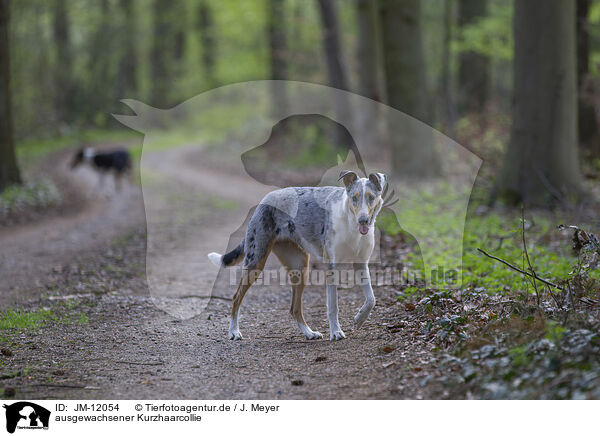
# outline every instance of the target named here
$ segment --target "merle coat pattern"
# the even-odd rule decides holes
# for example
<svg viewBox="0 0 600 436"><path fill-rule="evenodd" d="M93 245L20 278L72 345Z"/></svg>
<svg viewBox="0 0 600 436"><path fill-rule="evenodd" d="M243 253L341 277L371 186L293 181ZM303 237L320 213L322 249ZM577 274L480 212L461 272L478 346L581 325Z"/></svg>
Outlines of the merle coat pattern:
<svg viewBox="0 0 600 436"><path fill-rule="evenodd" d="M357 328L364 323L375 303L368 272L368 262L374 247L374 222L383 204L382 195L385 184L385 175L373 172L368 178L360 178L353 172L343 172L340 178L344 180L345 187L291 187L274 191L266 195L255 210L248 224L244 240L232 251L222 256L211 252L208 257L216 264L222 266L231 266L243 261L242 278L234 296L229 333L230 339L241 339L238 318L240 306L245 294L262 270L269 254L272 250L291 275L300 272L301 280L296 284L292 281L292 303L290 311L307 339L317 339L322 337L321 333L311 330L305 322L302 312L302 295L307 279L309 259L311 255L328 264L332 271L342 264L354 264L354 269L363 272L360 284L365 296L365 303L355 318ZM331 340L343 339L345 335L339 326L337 303L337 283L327 283L328 316Z"/></svg>

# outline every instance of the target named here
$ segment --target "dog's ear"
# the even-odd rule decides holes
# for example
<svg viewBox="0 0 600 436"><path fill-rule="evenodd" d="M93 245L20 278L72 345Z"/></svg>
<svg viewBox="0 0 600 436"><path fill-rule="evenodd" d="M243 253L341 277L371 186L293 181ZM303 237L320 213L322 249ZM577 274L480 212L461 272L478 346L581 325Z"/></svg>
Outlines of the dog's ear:
<svg viewBox="0 0 600 436"><path fill-rule="evenodd" d="M358 178L357 174L355 172L351 171L342 171L339 176L338 181L342 179L345 186L346 187L348 187L354 183Z"/></svg>
<svg viewBox="0 0 600 436"><path fill-rule="evenodd" d="M373 183L378 190L379 191L383 191L384 188L387 182L387 177L382 173L371 173L369 176L369 180Z"/></svg>

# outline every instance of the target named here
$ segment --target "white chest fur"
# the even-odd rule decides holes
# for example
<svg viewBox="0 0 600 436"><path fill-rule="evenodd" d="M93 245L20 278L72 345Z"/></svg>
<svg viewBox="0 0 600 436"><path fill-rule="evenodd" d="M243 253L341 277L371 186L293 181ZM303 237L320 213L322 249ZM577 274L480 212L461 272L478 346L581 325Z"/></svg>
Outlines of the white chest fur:
<svg viewBox="0 0 600 436"><path fill-rule="evenodd" d="M330 244L331 256L336 263L363 263L368 262L374 247L374 229L372 225L366 235L359 234L356 218L347 205L347 197L344 193L343 199L332 206L332 223L334 230L334 234Z"/></svg>

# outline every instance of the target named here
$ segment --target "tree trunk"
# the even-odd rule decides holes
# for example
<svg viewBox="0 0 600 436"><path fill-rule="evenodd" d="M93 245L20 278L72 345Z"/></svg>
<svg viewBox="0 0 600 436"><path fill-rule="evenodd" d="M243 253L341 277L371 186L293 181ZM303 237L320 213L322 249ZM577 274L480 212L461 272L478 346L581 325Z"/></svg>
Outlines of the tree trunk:
<svg viewBox="0 0 600 436"><path fill-rule="evenodd" d="M201 0L198 10L198 28L200 35L202 50L202 61L204 69L204 73L208 84L211 88L217 85L215 70L216 57L215 54L215 45L214 28L212 12L207 0Z"/></svg>
<svg viewBox="0 0 600 436"><path fill-rule="evenodd" d="M455 137L456 109L452 91L451 78L450 53L450 45L452 38L452 0L444 0L444 31L442 44L443 48L442 57L442 88L443 110L444 133L451 137Z"/></svg>
<svg viewBox="0 0 600 436"><path fill-rule="evenodd" d="M87 103L82 109L88 121L99 115L110 114L112 104L115 100L114 91L114 77L111 77L110 65L111 63L111 56L114 50L115 42L113 33L111 15L109 0L100 0L95 3L100 8L100 21L92 36L89 59L88 72L92 86L85 91L87 95L86 100Z"/></svg>
<svg viewBox="0 0 600 436"><path fill-rule="evenodd" d="M380 74L380 44L377 8L377 0L357 0L357 23L358 29L357 52L358 78L358 93L364 96L380 102L382 97Z"/></svg>
<svg viewBox="0 0 600 436"><path fill-rule="evenodd" d="M153 28L150 71L152 84L151 99L152 106L164 107L168 105L169 101L169 90L172 66L172 53L174 38L174 34L170 17L169 11L172 6L171 0L154 0L153 16Z"/></svg>
<svg viewBox="0 0 600 436"><path fill-rule="evenodd" d="M383 88L383 75L382 66L381 39L378 11L378 0L356 0L356 10L358 34L356 56L358 79L357 93L381 103L384 95ZM369 144L380 144L384 134L380 106L377 111L370 112L358 109L355 114L357 126L360 133L360 141Z"/></svg>
<svg viewBox="0 0 600 436"><path fill-rule="evenodd" d="M460 99L461 113L481 112L485 107L488 97L490 61L488 57L478 53L470 52L460 53L459 61L458 76ZM459 0L459 11L458 15L460 28L473 24L479 19L486 16L487 12L487 0Z"/></svg>
<svg viewBox="0 0 600 436"><path fill-rule="evenodd" d="M173 58L177 67L177 70L181 70L183 67L182 63L184 59L186 50L186 36L188 32L187 23L187 15L188 11L186 2L179 2L173 3L173 1L171 6L173 21L173 31L174 31L172 52L173 54Z"/></svg>
<svg viewBox="0 0 600 436"><path fill-rule="evenodd" d="M576 13L577 46L577 63L578 79L581 79L584 75L589 73L589 17L588 19L589 12L590 0L577 0Z"/></svg>
<svg viewBox="0 0 600 436"><path fill-rule="evenodd" d="M10 89L10 61L9 38L9 14L10 0L0 0L0 192L4 190L8 185L21 183L20 173L17 165L13 140Z"/></svg>
<svg viewBox="0 0 600 436"><path fill-rule="evenodd" d="M330 86L344 90L349 90L345 67L344 66L340 40L340 33L338 19L338 14L335 0L318 0L319 8L323 30L323 44L325 55ZM353 122L352 115L348 100L345 96L341 96L333 102L339 123L348 126ZM334 129L333 135L335 143L340 147L347 147L350 145L343 142L347 140L341 129Z"/></svg>
<svg viewBox="0 0 600 436"><path fill-rule="evenodd" d="M133 0L121 0L119 5L124 16L124 26L121 31L123 44L124 45L119 62L118 80L117 89L117 97L119 99L133 96L137 90L136 68L137 62L137 53L135 41L137 30Z"/></svg>
<svg viewBox="0 0 600 436"><path fill-rule="evenodd" d="M578 125L579 143L589 156L600 156L600 134L595 106L596 88L595 82L589 72L589 21L588 17L589 13L590 0L577 0L576 13L577 53L578 113Z"/></svg>
<svg viewBox="0 0 600 436"><path fill-rule="evenodd" d="M323 27L323 37L326 61L329 77L329 84L334 87L339 89L348 90L348 83L341 50L340 35L338 20L338 14L336 4L334 0L318 0L321 19Z"/></svg>
<svg viewBox="0 0 600 436"><path fill-rule="evenodd" d="M286 26L284 6L284 0L272 0L268 2L268 34L270 53L270 60L271 78L275 81L271 83L272 101L274 114L280 113L288 108L288 100L285 83L278 81L287 79L287 42L285 30Z"/></svg>
<svg viewBox="0 0 600 436"><path fill-rule="evenodd" d="M387 103L392 107L426 123L431 123L428 104L429 98L427 90L426 76L421 29L420 0L382 0L380 11L386 82ZM407 122L400 125L396 122L390 122L388 126L388 135L391 146L392 164L395 174L410 178L421 178L439 175L439 161L434 149L430 132L427 128L415 122Z"/></svg>
<svg viewBox="0 0 600 436"><path fill-rule="evenodd" d="M577 199L582 194L577 142L577 121L575 38L575 3L561 0L516 0L513 26L515 46L514 53L514 73L513 118L510 141L499 183L499 194L510 202L522 202L529 205L548 206L556 202L567 203Z"/></svg>
<svg viewBox="0 0 600 436"><path fill-rule="evenodd" d="M72 71L72 58L71 47L70 26L67 14L66 0L56 0L53 17L53 31L56 53L56 86L55 103L57 120L62 123L68 123L72 121L74 90L73 82L71 77Z"/></svg>

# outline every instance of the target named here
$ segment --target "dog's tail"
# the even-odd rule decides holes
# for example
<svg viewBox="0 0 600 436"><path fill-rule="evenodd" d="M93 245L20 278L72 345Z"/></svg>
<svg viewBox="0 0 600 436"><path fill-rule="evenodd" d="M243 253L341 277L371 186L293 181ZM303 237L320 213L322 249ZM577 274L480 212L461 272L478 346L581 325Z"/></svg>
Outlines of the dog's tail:
<svg viewBox="0 0 600 436"><path fill-rule="evenodd" d="M243 259L244 255L244 242L242 242L234 249L225 255L221 255L215 252L208 253L208 257L213 264L220 267L221 266L229 267L237 264Z"/></svg>

